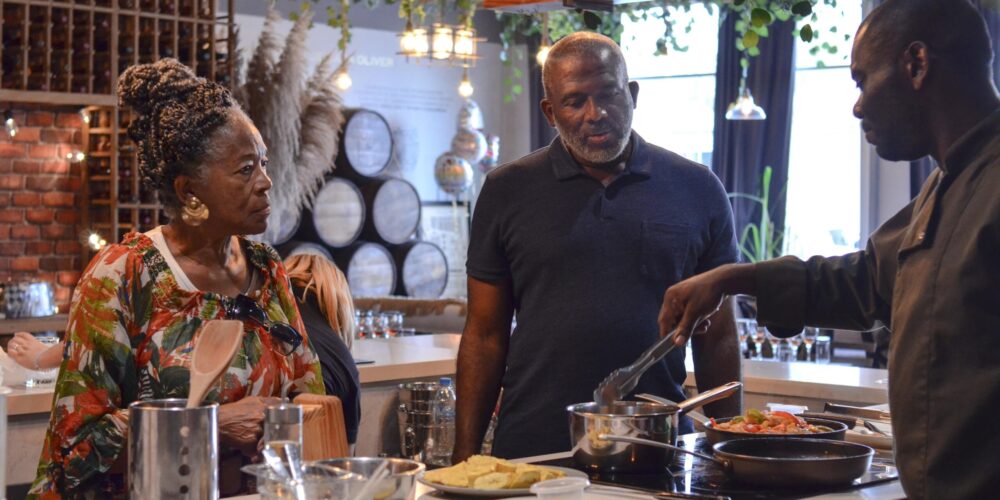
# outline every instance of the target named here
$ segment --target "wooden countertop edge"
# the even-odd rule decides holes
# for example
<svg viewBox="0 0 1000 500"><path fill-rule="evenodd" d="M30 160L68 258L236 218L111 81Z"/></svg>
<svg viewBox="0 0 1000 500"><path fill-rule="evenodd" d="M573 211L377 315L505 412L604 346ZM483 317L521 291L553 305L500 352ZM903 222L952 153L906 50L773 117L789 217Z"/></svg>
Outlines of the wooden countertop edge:
<svg viewBox="0 0 1000 500"><path fill-rule="evenodd" d="M28 391L20 389L15 389L10 393L6 395L7 399L7 411L9 416L44 414L50 413L52 405L53 389L40 389Z"/></svg>
<svg viewBox="0 0 1000 500"><path fill-rule="evenodd" d="M442 359L401 364L385 365L372 364L359 367L359 376L361 385L377 383L425 378L454 375L456 371L456 359Z"/></svg>

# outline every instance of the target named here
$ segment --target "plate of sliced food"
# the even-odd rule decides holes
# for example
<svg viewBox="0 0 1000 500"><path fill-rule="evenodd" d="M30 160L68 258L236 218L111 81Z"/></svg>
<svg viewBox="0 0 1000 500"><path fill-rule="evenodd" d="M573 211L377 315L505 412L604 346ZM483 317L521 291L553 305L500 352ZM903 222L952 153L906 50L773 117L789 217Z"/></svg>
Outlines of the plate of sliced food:
<svg viewBox="0 0 1000 500"><path fill-rule="evenodd" d="M587 477L586 473L569 468L518 463L490 456L476 455L460 463L449 467L425 471L417 476L417 481L438 490L459 495L486 497L509 497L531 495L529 488L537 482L565 477Z"/></svg>

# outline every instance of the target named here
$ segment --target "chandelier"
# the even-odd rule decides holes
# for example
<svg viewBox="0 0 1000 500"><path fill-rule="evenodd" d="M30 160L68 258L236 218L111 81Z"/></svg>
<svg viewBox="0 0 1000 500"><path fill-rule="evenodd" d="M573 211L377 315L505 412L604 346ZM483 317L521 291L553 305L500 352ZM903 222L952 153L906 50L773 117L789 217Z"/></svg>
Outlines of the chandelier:
<svg viewBox="0 0 1000 500"><path fill-rule="evenodd" d="M478 45L483 39L477 38L476 31L472 25L471 14L464 24L450 25L443 22L443 16L439 10L438 21L431 25L430 29L414 25L412 18L408 17L404 31L399 35L400 41L400 55L422 62L446 64L466 68L473 67L479 58L477 51Z"/></svg>

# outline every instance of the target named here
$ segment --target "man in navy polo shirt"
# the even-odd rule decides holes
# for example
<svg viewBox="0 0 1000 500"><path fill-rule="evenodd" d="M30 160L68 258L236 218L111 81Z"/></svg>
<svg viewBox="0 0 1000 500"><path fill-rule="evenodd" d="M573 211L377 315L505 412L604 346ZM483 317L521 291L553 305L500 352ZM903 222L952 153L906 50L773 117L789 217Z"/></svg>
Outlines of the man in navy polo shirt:
<svg viewBox="0 0 1000 500"><path fill-rule="evenodd" d="M493 450L496 456L514 458L569 450L570 446L566 405L591 400L594 387L614 369L630 363L659 338L657 317L665 289L685 278L738 260L731 208L721 183L707 168L644 141L630 129L639 84L628 81L625 62L618 46L604 35L576 32L553 45L544 67L542 111L560 135L551 145L489 173L476 205L468 258L469 313L458 356L455 462L477 453L501 386L503 394ZM740 378L740 352L730 310L723 310L692 344L698 387L703 390ZM682 387L686 374L683 349L678 349L643 375L635 392L650 392L677 401L684 399ZM738 396L705 408L713 417L740 413ZM517 312L517 328L510 333L513 312ZM693 430L685 419L681 432Z"/></svg>

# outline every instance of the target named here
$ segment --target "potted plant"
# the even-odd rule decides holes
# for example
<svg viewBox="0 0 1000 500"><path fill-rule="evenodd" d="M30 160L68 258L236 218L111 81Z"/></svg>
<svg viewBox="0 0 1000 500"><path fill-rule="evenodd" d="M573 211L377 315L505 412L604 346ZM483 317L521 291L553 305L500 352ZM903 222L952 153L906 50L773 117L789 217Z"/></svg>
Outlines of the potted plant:
<svg viewBox="0 0 1000 500"><path fill-rule="evenodd" d="M764 170L762 178L762 192L757 195L742 193L730 193L728 197L750 200L760 205L760 217L759 221L749 223L740 231L739 246L742 255L749 262L754 263L779 257L784 253L784 232L774 227L770 214L770 186L773 170L769 165Z"/></svg>

